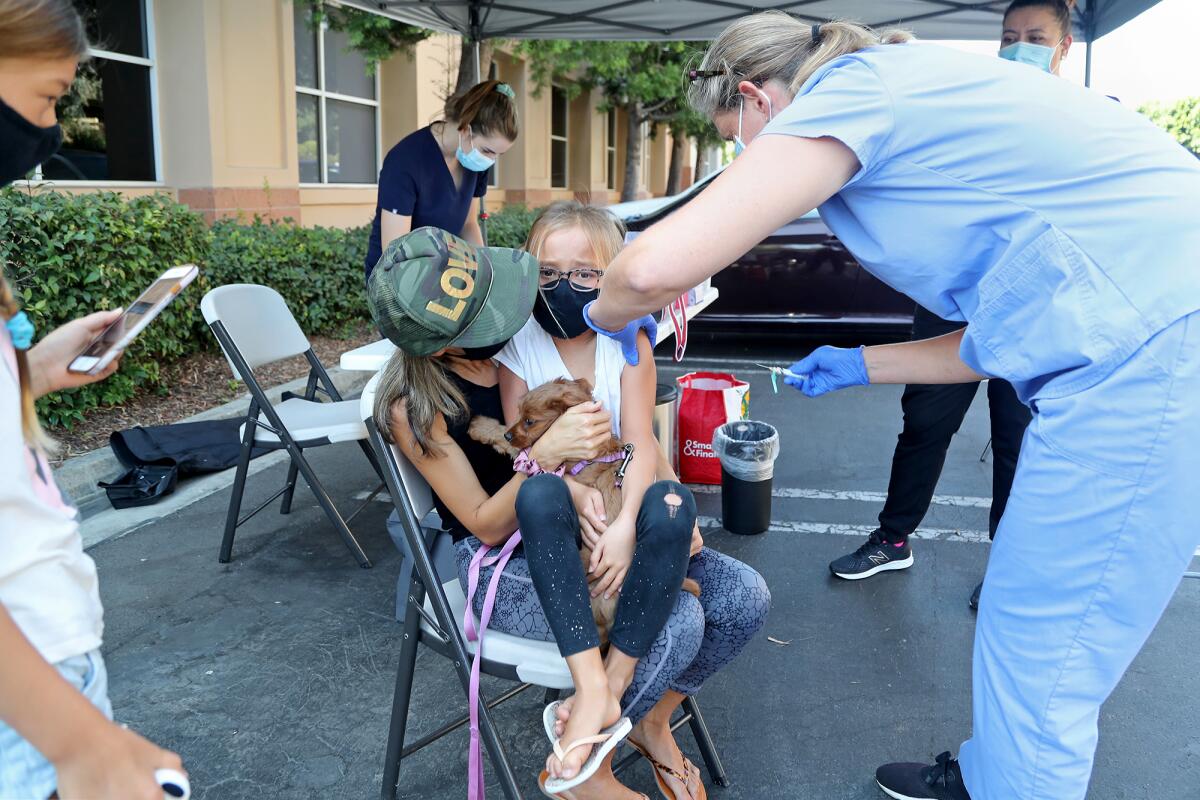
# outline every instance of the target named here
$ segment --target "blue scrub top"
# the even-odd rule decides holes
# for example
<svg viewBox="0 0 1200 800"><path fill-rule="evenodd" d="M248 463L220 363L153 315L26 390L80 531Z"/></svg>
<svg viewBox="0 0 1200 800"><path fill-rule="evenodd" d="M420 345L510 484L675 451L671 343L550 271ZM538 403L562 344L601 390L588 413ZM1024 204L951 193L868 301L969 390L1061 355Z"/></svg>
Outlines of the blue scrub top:
<svg viewBox="0 0 1200 800"><path fill-rule="evenodd" d="M923 43L879 46L835 59L817 71L763 133L836 138L855 151L862 169L819 210L831 229L868 271L944 318L969 321L960 355L977 373L1011 380L1022 399L1063 396L1093 385L1171 322L1200 308L1200 161L1141 115L1100 95L1027 65Z"/></svg>
<svg viewBox="0 0 1200 800"><path fill-rule="evenodd" d="M489 172L473 172L465 169L461 185L456 186L430 125L410 134L395 145L386 156L379 176L376 210L371 232L365 264L367 279L382 254L381 239L381 209L412 218L412 229L431 225L460 236L470 212L473 199L486 195Z"/></svg>

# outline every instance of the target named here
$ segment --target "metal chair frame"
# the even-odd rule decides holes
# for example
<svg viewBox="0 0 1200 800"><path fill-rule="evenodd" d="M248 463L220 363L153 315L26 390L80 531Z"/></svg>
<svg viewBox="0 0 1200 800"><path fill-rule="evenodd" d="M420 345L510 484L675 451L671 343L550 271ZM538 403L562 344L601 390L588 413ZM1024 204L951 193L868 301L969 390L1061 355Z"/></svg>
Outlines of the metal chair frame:
<svg viewBox="0 0 1200 800"><path fill-rule="evenodd" d="M218 320L209 325L222 348L249 390L251 399L247 413L219 557L219 563L229 563L236 529L282 495L280 514L290 514L298 474L302 475L332 524L361 567L370 568L372 563L350 529L349 524L373 499L383 488L383 483L348 517L343 518L336 506L304 455L303 449L331 444L327 439L297 441L292 437L248 364L222 322ZM290 457L288 476L283 487L243 517L239 517L252 452L255 447L275 450L286 449ZM344 400L311 346L304 354L310 368L304 395L285 393L283 398L296 397L307 401L318 402L317 393L325 394L333 403ZM383 473L372 449L366 440L358 440L358 444L382 481ZM279 437L279 442L255 442L256 430L260 427ZM260 414L268 418L265 423Z"/></svg>
<svg viewBox="0 0 1200 800"><path fill-rule="evenodd" d="M465 715L412 742L406 743L408 713L413 686L418 645L422 644L452 662L466 700L470 681L470 656L430 555L430 549L435 538L444 532L424 526L418 518L389 445L385 442L373 420L367 419L368 438L384 468L384 480L396 508L413 564L405 567L412 571L402 624L402 643L396 677L381 791L381 800L396 800L402 760L467 724L470 718ZM482 673L520 684L491 700L481 699L479 711L481 736L507 800L521 800L522 794L491 717L491 710L534 685L520 680L514 666L494 662L484 657L481 664ZM726 788L730 783L696 700L689 697L683 703L681 715L672 722L672 731L689 724L712 781ZM614 764L614 773L620 772L642 756L635 751ZM558 689L547 689L546 702L558 698ZM432 617L424 606L427 597L433 608ZM430 629L422 628L422 620Z"/></svg>

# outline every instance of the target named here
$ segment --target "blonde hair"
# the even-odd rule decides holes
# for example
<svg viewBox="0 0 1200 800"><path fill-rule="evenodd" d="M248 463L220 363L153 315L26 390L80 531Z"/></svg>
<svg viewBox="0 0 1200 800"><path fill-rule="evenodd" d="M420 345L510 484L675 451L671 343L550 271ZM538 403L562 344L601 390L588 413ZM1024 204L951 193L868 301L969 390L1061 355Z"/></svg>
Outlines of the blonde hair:
<svg viewBox="0 0 1200 800"><path fill-rule="evenodd" d="M789 95L794 96L808 79L822 66L835 58L881 44L903 43L912 40L912 33L897 29L877 31L855 22L835 21L814 26L779 11L767 11L738 19L725 29L708 49L700 63L688 91L689 102L698 113L710 117L722 110L735 108L739 101L738 83L749 80L759 86L774 79L785 86ZM813 33L819 26L819 35L814 40Z"/></svg>
<svg viewBox="0 0 1200 800"><path fill-rule="evenodd" d="M548 236L557 231L577 227L582 229L591 247L598 268L606 268L617 255L623 246L626 228L612 213L602 207L587 205L574 200L556 201L545 208L533 222L523 249L538 257Z"/></svg>
<svg viewBox="0 0 1200 800"><path fill-rule="evenodd" d="M0 0L0 58L54 58L81 57L86 54L88 42L82 21L69 0ZM23 436L28 444L51 451L55 446L39 424L31 388L28 361L24 351L16 350L21 402ZM21 306L5 277L2 263L0 266L0 315L6 323L21 311Z"/></svg>

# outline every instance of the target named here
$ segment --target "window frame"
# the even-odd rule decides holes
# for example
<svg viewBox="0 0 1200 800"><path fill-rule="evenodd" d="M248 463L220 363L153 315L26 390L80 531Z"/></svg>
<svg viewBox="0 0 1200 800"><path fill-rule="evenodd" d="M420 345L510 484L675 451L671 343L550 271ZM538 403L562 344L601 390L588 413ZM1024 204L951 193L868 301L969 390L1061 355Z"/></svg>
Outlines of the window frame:
<svg viewBox="0 0 1200 800"><path fill-rule="evenodd" d="M570 133L570 100L566 88L556 84L551 84L549 137L550 145L548 154L550 161L549 168L550 189L567 189L570 185L570 151L569 147ZM562 92L563 100L565 105L564 128L565 133L560 137L554 133L554 91ZM555 185L553 171L554 148L555 142L562 142L564 149L564 181L562 186Z"/></svg>
<svg viewBox="0 0 1200 800"><path fill-rule="evenodd" d="M143 66L149 69L149 94L153 141L153 159L156 178L152 181L130 180L103 180L43 179L41 164L36 166L33 177L24 182L30 185L68 185L72 187L165 187L162 165L162 145L157 64L157 46L154 21L154 4L152 0L140 0L145 23L146 57L136 56L89 47L87 51L87 58L97 58Z"/></svg>
<svg viewBox="0 0 1200 800"><path fill-rule="evenodd" d="M324 20L316 33L317 47L315 70L317 87L311 88L296 84L294 56L291 74L293 88L296 93L316 97L318 101L318 142L321 180L317 182L305 182L300 179L299 161L297 161L297 178L299 188L356 188L377 187L382 158L381 144L382 140L381 105L381 84L378 67L373 75L375 100L325 91L325 34L329 28ZM327 99L374 108L375 148L375 167L376 181L369 183L330 182L328 178L327 127ZM293 118L298 117L298 112L293 112Z"/></svg>
<svg viewBox="0 0 1200 800"><path fill-rule="evenodd" d="M610 191L615 191L617 183L616 179L617 161L617 110L613 108L608 111L606 116L605 145L606 188Z"/></svg>

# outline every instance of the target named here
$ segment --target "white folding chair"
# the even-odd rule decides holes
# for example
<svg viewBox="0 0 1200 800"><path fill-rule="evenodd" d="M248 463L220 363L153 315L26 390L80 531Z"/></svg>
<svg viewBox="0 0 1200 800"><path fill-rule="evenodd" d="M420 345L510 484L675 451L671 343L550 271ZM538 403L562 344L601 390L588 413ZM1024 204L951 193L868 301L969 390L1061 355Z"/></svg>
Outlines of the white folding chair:
<svg viewBox="0 0 1200 800"><path fill-rule="evenodd" d="M461 586L453 558L449 533L440 529L430 486L401 452L384 440L372 418L378 374L363 388L360 412L384 472L384 478L403 531L402 539L396 542L405 558L398 583L397 618L403 622L402 645L395 686L381 793L382 800L396 800L401 760L465 725L469 719L466 715L407 745L405 739L418 645L422 644L453 662L465 698L469 696L470 666L478 644L467 641L462 623L467 601ZM547 701L555 699L560 691L574 687L570 672L555 643L522 638L490 629L485 635L486 645L480 672L521 684L490 701L481 698L479 711L481 735L507 799L519 800L522 796L488 711L534 685L547 688ZM722 786L730 785L695 698L685 700L681 717L672 723L673 730L689 723L712 780ZM617 773L642 756L634 751L613 767ZM534 728L541 735L540 721Z"/></svg>
<svg viewBox="0 0 1200 800"><path fill-rule="evenodd" d="M201 311L221 346L236 379L245 383L251 394L251 402L241 430L242 443L218 561L229 563L236 529L281 495L280 513L289 514L298 474L302 475L336 530L361 566L368 569L372 564L347 525L366 504L344 519L303 454L305 449L356 440L378 475L382 472L366 440L367 432L358 413L358 401L343 399L279 293L265 285L233 284L212 289L201 300ZM238 519L253 448L286 449L292 459L284 487L245 516ZM303 396L285 393L280 404L271 403L253 371L260 366L303 354L311 367ZM317 391L327 395L329 403L317 399Z"/></svg>

